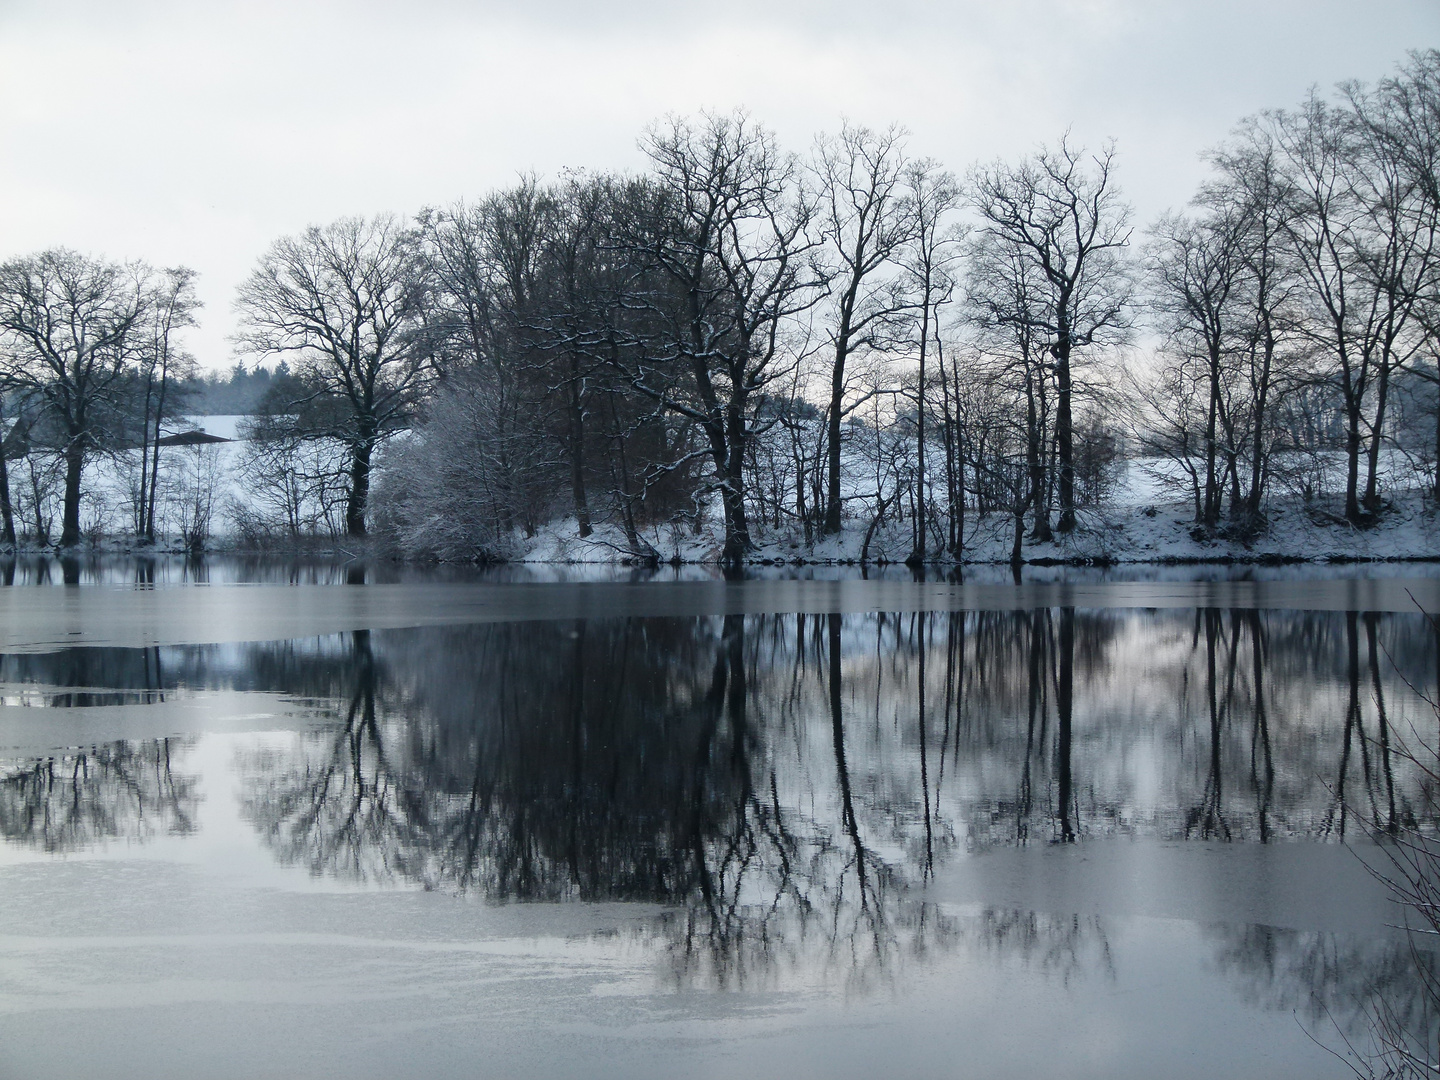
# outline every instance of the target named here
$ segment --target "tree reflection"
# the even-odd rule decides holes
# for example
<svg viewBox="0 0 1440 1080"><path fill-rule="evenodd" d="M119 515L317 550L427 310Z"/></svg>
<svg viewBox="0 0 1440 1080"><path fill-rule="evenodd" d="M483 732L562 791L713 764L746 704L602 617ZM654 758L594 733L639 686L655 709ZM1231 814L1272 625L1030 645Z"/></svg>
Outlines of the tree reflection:
<svg viewBox="0 0 1440 1080"><path fill-rule="evenodd" d="M176 772L173 758L187 745L181 740L163 739L140 742L118 742L0 767L0 837L55 853L79 851L110 840L144 840L158 834L187 834L194 831L197 799L195 778Z"/></svg>
<svg viewBox="0 0 1440 1080"><path fill-rule="evenodd" d="M1387 1021L1401 1038L1432 1048L1440 1037L1440 1018L1434 1011L1425 987L1440 976L1440 964L1433 953L1413 949L1409 943L1390 937L1363 939L1316 932L1253 925L1211 928L1218 969L1238 984L1243 1000L1255 1007L1295 1013L1315 1036L1328 1046L1337 1034L1358 1061L1365 1061L1374 1031L1374 1002L1384 1001Z"/></svg>
<svg viewBox="0 0 1440 1080"><path fill-rule="evenodd" d="M1062 842L1072 842L1076 839L1075 824L1072 815L1073 675L1074 657L1074 609L1066 608L1061 611L1059 657L1059 674L1057 691L1058 725L1056 748L1056 774L1057 778L1059 838Z"/></svg>
<svg viewBox="0 0 1440 1080"><path fill-rule="evenodd" d="M174 683L158 648L122 648L89 647L67 649L50 653L0 655L0 684L25 688L16 704L44 707L82 708L109 705L146 704L163 701Z"/></svg>
<svg viewBox="0 0 1440 1080"><path fill-rule="evenodd" d="M1267 841L1280 834L1338 835L1333 788L1344 782L1404 816L1415 778L1385 755L1383 730L1414 696L1373 658L1394 650L1429 670L1429 654L1409 648L1403 616L1364 617L1368 669L1359 663L1360 616L1213 610L1186 616L1065 610L854 616L818 615L553 622L362 634L281 661L258 646L253 666L327 700L334 724L324 733L273 745L246 760L244 811L279 858L322 874L475 892L491 900L636 900L679 907L663 924L677 976L732 983L800 963L835 963L856 979L891 972L899 957L965 937L918 893L956 849L1044 840L1067 843L1113 833Z"/></svg>

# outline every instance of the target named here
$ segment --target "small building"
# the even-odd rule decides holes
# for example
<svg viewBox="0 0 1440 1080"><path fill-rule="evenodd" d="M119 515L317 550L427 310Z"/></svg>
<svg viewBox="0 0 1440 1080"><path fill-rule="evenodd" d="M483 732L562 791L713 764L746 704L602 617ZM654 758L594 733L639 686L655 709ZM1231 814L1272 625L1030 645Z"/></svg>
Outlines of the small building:
<svg viewBox="0 0 1440 1080"><path fill-rule="evenodd" d="M216 435L210 434L202 430L192 430L162 437L155 441L158 447L168 447L177 446L186 447L233 442L233 440Z"/></svg>

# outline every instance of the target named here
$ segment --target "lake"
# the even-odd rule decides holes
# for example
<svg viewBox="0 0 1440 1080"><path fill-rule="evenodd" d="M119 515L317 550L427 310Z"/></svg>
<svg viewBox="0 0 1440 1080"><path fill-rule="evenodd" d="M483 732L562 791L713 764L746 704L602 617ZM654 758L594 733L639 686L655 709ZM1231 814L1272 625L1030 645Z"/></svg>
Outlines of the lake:
<svg viewBox="0 0 1440 1080"><path fill-rule="evenodd" d="M548 581L515 570L496 575L257 563L143 564L120 559L83 565L10 564L0 618L0 1077L242 1077L367 1076L634 1077L1350 1077L1331 1050L1365 1042L1375 993L1418 1030L1429 1030L1419 966L1385 887L1366 867L1387 865L1373 831L1433 826L1435 792L1406 752L1436 733L1437 634L1420 609L1440 610L1440 579L1418 567L1151 573L1142 580L1066 571L1022 584L807 573L728 582L689 572L645 580Z"/></svg>

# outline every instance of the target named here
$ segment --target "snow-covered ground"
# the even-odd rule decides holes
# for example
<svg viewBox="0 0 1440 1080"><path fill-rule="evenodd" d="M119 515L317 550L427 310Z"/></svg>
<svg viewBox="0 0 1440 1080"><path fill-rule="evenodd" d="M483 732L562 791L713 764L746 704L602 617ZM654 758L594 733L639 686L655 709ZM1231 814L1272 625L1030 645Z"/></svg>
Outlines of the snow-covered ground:
<svg viewBox="0 0 1440 1080"><path fill-rule="evenodd" d="M1196 538L1190 503L1120 504L1081 513L1077 531L1050 544L1023 543L1023 557L1028 561L1164 562L1173 561L1375 560L1440 559L1440 517L1415 493L1393 498L1393 508L1376 526L1362 530L1339 522L1338 507L1325 502L1279 501L1269 509L1269 529L1251 541ZM517 561L528 563L613 562L630 556L619 529L601 525L589 539L580 540L574 518L557 521L530 539L517 538ZM867 522L850 520L840 534L807 546L799 529L759 533L751 563L859 561ZM645 531L645 538L664 559L689 563L718 561L724 535L717 523L696 531L686 526L665 526ZM1012 522L998 513L979 520L972 514L966 523L963 558L965 562L996 563L1008 561L1013 540ZM868 555L873 562L903 562L914 548L911 524L907 521L875 530Z"/></svg>
<svg viewBox="0 0 1440 1080"><path fill-rule="evenodd" d="M1266 531L1250 540L1205 538L1194 530L1193 504L1160 478L1158 463L1132 462L1126 469L1111 502L1101 510L1082 511L1078 530L1047 544L1023 543L1023 558L1030 563L1143 563L1227 561L1440 559L1440 522L1433 507L1414 490L1389 495L1393 509L1373 528L1358 529L1340 522L1338 501L1332 496L1306 501L1281 495L1271 502ZM174 505L160 509L168 547L178 546L183 505L207 473L214 486L210 549L236 547L236 510L257 505L257 494L242 483L237 469L246 446L239 438L243 416L202 416L180 426L235 440L203 449L171 448L162 459L175 476L167 489ZM617 565L634 558L619 527L601 523L590 538L581 540L574 517L553 520L529 538L518 534L511 539L512 562L531 565ZM801 528L783 525L777 530L755 522L752 565L853 563L860 560L870 516L858 499L856 517L847 520L841 533L807 545ZM131 527L130 493L137 464L121 459L94 463L87 474L86 516L90 534L103 549L123 550ZM644 529L643 536L665 562L693 565L719 562L724 530L716 513L697 529L683 522ZM1014 534L1011 519L999 513L980 518L971 512L966 521L962 560L979 564L1008 562ZM911 521L905 519L874 530L867 553L871 563L900 563L908 557L914 545ZM935 561L952 561L939 555L942 546L933 536L929 548Z"/></svg>
<svg viewBox="0 0 1440 1080"><path fill-rule="evenodd" d="M240 426L251 418L244 415L206 415L194 417L181 426L180 430L196 430L233 441L240 439Z"/></svg>

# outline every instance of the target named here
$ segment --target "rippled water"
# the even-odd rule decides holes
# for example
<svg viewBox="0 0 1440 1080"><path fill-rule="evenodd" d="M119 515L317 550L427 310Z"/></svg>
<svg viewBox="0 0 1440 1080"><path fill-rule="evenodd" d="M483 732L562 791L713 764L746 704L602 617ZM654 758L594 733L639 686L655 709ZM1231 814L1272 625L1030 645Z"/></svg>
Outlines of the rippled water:
<svg viewBox="0 0 1440 1080"><path fill-rule="evenodd" d="M930 595L908 611L812 610L765 614L754 584L686 615L620 614L658 601L611 585L613 614L567 615L562 593L502 592L517 607L472 625L433 615L430 594L300 587L288 600L311 615L358 591L390 613L379 626L274 640L237 640L223 623L270 593L220 588L109 594L100 588L9 593L11 651L0 662L0 1075L629 1075L1078 1076L1348 1076L1324 1047L1363 1037L1376 991L1423 1027L1417 964L1384 889L1366 870L1372 829L1431 827L1435 799L1404 750L1435 731L1436 632L1418 611L1317 610L1240 607L1026 606L1018 592L977 611ZM192 643L61 646L53 640L154 641L154 613L183 593ZM1317 585L1315 607L1337 606Z"/></svg>

